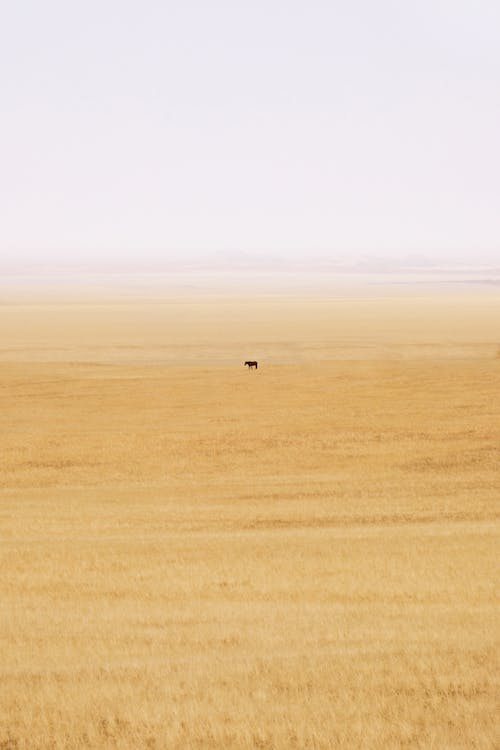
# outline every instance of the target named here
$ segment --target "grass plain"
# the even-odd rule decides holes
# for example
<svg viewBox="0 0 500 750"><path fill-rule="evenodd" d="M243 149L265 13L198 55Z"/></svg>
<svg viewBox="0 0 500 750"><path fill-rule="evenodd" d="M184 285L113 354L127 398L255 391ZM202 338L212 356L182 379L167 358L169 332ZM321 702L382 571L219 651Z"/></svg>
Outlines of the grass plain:
<svg viewBox="0 0 500 750"><path fill-rule="evenodd" d="M498 332L500 302L496 294L399 295L384 296L284 297L188 296L158 299L5 300L0 307L0 556L0 750L254 748L497 748L496 683L499 461L500 427ZM241 362L249 357L261 360L258 372L247 372Z"/></svg>

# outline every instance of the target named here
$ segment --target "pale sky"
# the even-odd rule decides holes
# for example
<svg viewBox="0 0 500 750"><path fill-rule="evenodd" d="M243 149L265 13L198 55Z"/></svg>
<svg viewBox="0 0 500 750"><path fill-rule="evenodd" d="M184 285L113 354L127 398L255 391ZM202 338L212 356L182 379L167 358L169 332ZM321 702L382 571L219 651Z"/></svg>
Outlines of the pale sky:
<svg viewBox="0 0 500 750"><path fill-rule="evenodd" d="M0 259L4 261L162 261L181 256L212 257L242 253L303 258L313 255L424 257L484 262L500 258L500 3L496 0L224 0L16 0L2 5L0 24Z"/></svg>

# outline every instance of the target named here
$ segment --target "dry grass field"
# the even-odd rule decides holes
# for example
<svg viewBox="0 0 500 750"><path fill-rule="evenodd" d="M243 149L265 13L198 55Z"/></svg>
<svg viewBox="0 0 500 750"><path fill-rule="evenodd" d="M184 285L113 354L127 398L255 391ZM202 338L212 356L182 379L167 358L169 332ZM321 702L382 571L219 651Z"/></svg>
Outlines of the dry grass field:
<svg viewBox="0 0 500 750"><path fill-rule="evenodd" d="M169 302L5 302L0 308L0 750L55 750L115 748L122 750L394 748L498 748L496 675L500 411L499 298L463 296L312 299L179 299ZM247 357L260 359L259 371L250 373L241 363Z"/></svg>

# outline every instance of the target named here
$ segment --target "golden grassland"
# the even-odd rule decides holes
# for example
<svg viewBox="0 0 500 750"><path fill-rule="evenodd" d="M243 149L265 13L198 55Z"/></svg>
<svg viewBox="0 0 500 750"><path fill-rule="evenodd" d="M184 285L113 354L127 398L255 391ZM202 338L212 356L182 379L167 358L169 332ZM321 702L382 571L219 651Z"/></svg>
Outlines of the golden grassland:
<svg viewBox="0 0 500 750"><path fill-rule="evenodd" d="M494 336L500 308L498 299L305 300L206 301L161 304L4 305L0 312L0 464L0 750L93 748L146 749L233 748L493 748L498 746L496 677L500 402L500 361ZM257 373L244 370L241 359L257 356L262 362Z"/></svg>

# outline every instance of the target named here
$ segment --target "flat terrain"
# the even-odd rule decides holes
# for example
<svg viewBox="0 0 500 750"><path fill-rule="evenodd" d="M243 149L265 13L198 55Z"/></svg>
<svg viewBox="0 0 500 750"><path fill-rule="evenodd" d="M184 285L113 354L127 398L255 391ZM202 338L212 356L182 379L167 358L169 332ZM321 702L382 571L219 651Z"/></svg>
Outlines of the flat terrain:
<svg viewBox="0 0 500 750"><path fill-rule="evenodd" d="M464 295L313 298L176 298L172 300L5 301L0 308L0 750L253 748L464 748L497 747L498 532L500 416L499 297ZM248 357L261 361L257 373L242 368Z"/></svg>

